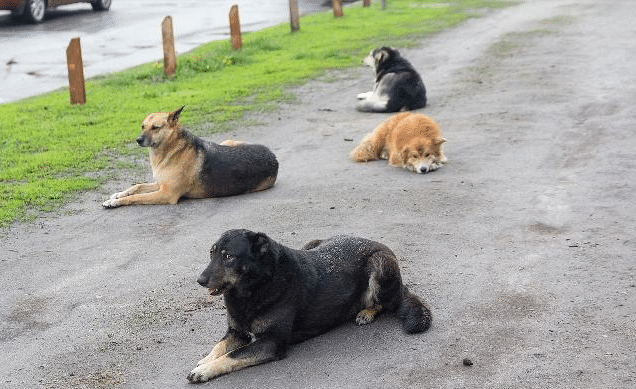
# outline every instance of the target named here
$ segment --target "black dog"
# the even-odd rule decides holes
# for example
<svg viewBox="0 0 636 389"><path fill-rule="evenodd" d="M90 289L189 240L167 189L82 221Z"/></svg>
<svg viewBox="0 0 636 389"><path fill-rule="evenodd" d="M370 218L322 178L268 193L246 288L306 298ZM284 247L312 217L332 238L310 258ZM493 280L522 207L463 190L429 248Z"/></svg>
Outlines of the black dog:
<svg viewBox="0 0 636 389"><path fill-rule="evenodd" d="M198 283L210 289L212 295L223 294L228 313L228 328L225 336L188 376L189 382L204 382L217 376L250 366L284 358L288 345L319 335L355 317L356 324L369 324L380 311L395 312L402 321L403 329L408 333L419 333L429 328L432 316L430 310L403 285L396 257L389 248L377 242L351 236L337 236L324 241L317 240L309 243L301 250L295 250L276 243L264 234L245 230L231 230L224 233L210 250L211 262L198 279Z"/></svg>
<svg viewBox="0 0 636 389"><path fill-rule="evenodd" d="M376 75L376 83L373 91L357 94L360 101L356 107L357 110L365 112L397 112L401 110L412 110L424 107L427 102L425 86L419 74L409 62L401 56L398 50L388 47L373 49L368 56L364 58L364 63L374 68Z"/></svg>

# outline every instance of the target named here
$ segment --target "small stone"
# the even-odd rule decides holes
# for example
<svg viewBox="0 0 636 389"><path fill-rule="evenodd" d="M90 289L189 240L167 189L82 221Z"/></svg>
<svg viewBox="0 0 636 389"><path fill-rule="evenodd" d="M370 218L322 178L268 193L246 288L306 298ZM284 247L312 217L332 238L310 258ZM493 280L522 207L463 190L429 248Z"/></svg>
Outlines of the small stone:
<svg viewBox="0 0 636 389"><path fill-rule="evenodd" d="M463 365L466 366L472 366L473 364L473 362L469 359L468 358L464 358L463 361Z"/></svg>

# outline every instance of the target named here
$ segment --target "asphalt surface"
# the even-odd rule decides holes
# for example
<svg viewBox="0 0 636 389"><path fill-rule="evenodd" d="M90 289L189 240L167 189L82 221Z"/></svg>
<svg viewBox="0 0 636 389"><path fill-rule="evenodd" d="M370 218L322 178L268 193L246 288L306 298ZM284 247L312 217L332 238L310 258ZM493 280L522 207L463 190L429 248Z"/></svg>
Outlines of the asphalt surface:
<svg viewBox="0 0 636 389"><path fill-rule="evenodd" d="M289 22L289 0L252 1L220 0L158 1L150 0L114 0L109 12L94 12L89 4L77 4L56 8L49 11L44 22L38 25L22 24L11 20L9 11L0 11L0 104L25 98L68 86L68 77L66 59L66 48L72 38L79 37L81 44L85 78L113 72L163 58L161 31L161 22L165 16L172 16L176 53L184 53L204 43L229 37L229 9L234 4L239 4L239 16L243 33L260 29L283 22ZM299 13L304 14L324 9L321 0L299 0Z"/></svg>
<svg viewBox="0 0 636 389"><path fill-rule="evenodd" d="M213 140L231 138L267 144L276 152L281 166L276 187L264 192L227 198L184 201L174 206L142 206L103 210L100 205L108 195L151 175L123 176L96 192L85 193L59 211L7 229L0 240L1 386L9 388L188 388L186 375L224 334L226 318L222 298L211 298L194 280L206 266L209 247L228 228L245 228L260 231L293 248L312 240L346 232L383 242L397 253L406 285L430 304L434 315L432 328L422 335L404 335L396 318L383 316L368 326L346 325L292 348L286 359L222 376L201 387L250 388L629 388L636 386L636 327L635 224L636 140L633 135L636 68L636 3L624 0L534 0L494 12L423 41L403 54L421 70L431 104L421 111L437 119L446 138L447 165L432 173L419 175L378 162L357 165L346 157L355 144L387 115L356 113L355 94L371 89L374 77L364 68L335 72L291 91L298 99L273 112L252 115L257 125L240 127Z"/></svg>

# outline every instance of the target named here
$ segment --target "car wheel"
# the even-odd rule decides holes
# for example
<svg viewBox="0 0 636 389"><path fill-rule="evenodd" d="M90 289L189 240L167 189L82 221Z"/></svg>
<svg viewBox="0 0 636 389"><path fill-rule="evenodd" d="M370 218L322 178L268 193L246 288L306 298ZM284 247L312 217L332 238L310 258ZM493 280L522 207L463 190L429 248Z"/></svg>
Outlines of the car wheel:
<svg viewBox="0 0 636 389"><path fill-rule="evenodd" d="M93 10L98 11L104 11L109 9L111 5L112 1L113 0L95 0L91 3Z"/></svg>
<svg viewBox="0 0 636 389"><path fill-rule="evenodd" d="M27 0L24 8L23 17L25 21L32 23L37 23L41 22L44 18L46 10L46 4L45 0Z"/></svg>

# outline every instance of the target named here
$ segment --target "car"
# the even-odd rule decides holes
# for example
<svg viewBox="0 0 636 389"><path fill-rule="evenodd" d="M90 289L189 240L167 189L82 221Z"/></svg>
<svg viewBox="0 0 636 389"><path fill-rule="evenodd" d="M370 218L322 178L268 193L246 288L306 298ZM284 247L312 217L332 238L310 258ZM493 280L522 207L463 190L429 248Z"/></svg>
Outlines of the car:
<svg viewBox="0 0 636 389"><path fill-rule="evenodd" d="M8 10L12 12L12 18L15 20L23 21L31 23L38 23L43 21L47 10L58 6L77 3L90 3L94 11L105 11L110 8L112 0L0 0L0 10Z"/></svg>

